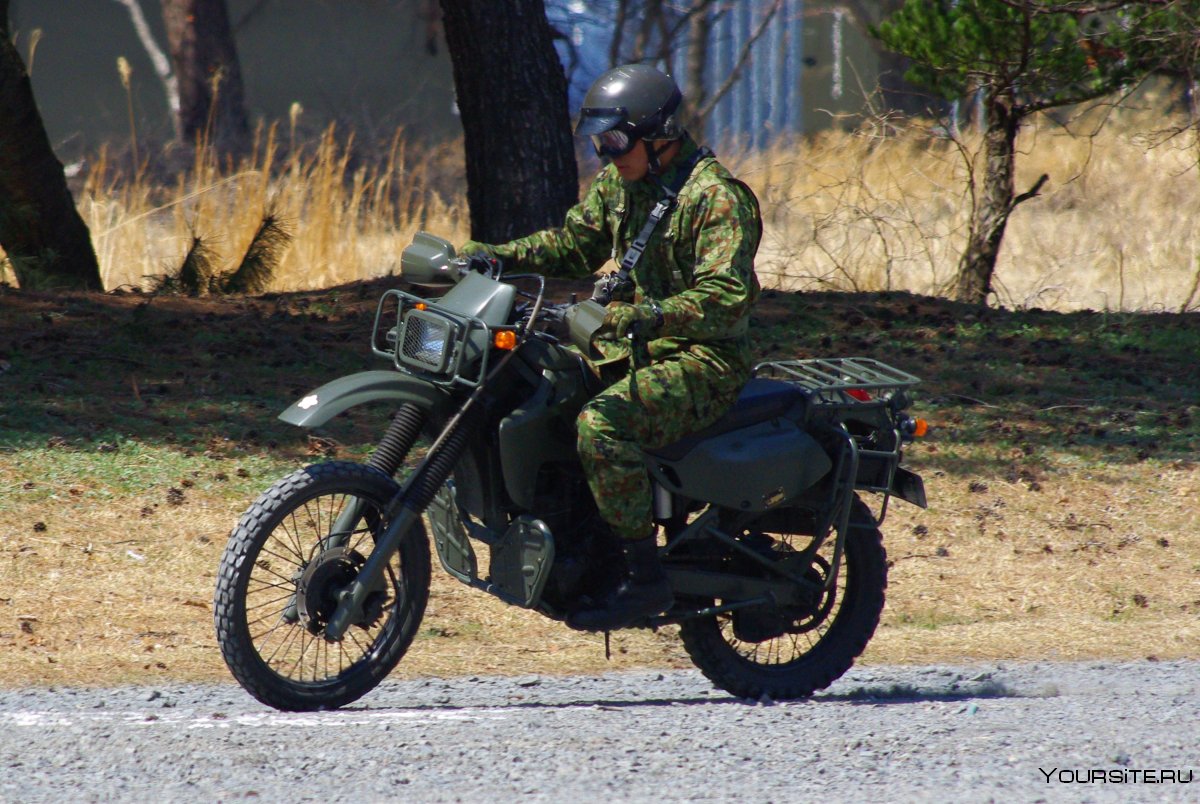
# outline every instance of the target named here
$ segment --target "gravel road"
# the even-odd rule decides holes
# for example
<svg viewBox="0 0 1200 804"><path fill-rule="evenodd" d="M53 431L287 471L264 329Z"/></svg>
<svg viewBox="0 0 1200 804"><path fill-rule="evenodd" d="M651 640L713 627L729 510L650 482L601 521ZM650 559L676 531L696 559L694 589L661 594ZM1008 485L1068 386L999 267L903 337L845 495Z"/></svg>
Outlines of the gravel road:
<svg viewBox="0 0 1200 804"><path fill-rule="evenodd" d="M1130 663L1012 663L954 667L871 667L854 670L826 691L804 702L745 701L715 690L696 671L625 672L593 677L482 677L389 682L349 709L315 714L284 714L262 707L233 685L0 691L0 801L477 801L813 801L1200 801L1200 662L1141 662Z"/></svg>

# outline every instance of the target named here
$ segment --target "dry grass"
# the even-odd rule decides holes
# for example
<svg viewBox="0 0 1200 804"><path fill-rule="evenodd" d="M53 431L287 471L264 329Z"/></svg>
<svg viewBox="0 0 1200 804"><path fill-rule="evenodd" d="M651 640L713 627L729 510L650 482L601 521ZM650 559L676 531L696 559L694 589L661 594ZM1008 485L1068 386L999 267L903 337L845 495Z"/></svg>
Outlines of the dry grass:
<svg viewBox="0 0 1200 804"><path fill-rule="evenodd" d="M888 516L885 541L894 564L884 619L863 661L877 663L1012 659L1168 658L1200 655L1200 544L1181 536L1194 528L1193 492L1200 484L1200 468L1151 465L1059 475L1035 491L987 476L986 491L969 491L967 478L928 472L932 508L925 512L897 504ZM0 673L6 684L76 684L229 679L213 637L210 603L217 563L238 505L204 490L202 481L187 491L183 505L165 505L160 495L131 496L100 505L86 491L77 497L65 492L52 506L19 504L0 515L0 529L12 534L0 554ZM435 566L433 597L418 639L396 676L597 672L617 667L690 667L672 628L614 635L614 659L605 662L601 637L575 633L538 615L507 606L457 583ZM33 516L46 527L38 532L28 527Z"/></svg>
<svg viewBox="0 0 1200 804"><path fill-rule="evenodd" d="M178 271L195 237L201 237L224 259L226 272L237 267L266 215L274 212L295 235L283 258L271 290L312 289L396 272L400 251L420 228L432 228L462 240L466 235L465 204L459 196L444 197L445 177L461 175L457 144L412 150L399 131L380 161L369 165L355 164L353 136L342 141L330 127L312 149L289 148L291 155L282 160L274 128L261 132L252 157L231 170L222 167L209 151L199 151L196 160L168 187L156 186L145 174L126 175L113 167L103 152L93 164L80 196L80 209L92 233L105 287L149 287L153 276Z"/></svg>
<svg viewBox="0 0 1200 804"><path fill-rule="evenodd" d="M79 205L92 233L106 287L152 287L151 277L177 271L197 235L222 257L224 271L237 266L266 213L274 211L295 235L270 290L313 289L391 273L415 230L428 229L460 243L469 231L459 142L417 147L398 134L378 158L359 162L353 137L339 138L331 128L312 147L296 146L293 133L284 149L272 128L261 133L252 157L231 169L202 153L172 181L157 184L145 173L123 173L102 153L91 163ZM1181 122L1165 119L1154 104L1155 114L1123 109L1107 115L1101 128L1098 114L1064 124L1043 116L1025 128L1019 142L1017 190L1028 189L1043 172L1051 177L1039 197L1020 206L1010 220L995 279L999 302L1017 308L1133 310L1180 309L1195 299L1200 234L1192 224L1200 213L1198 148L1193 132L1166 139L1160 133ZM725 159L760 195L768 229L758 265L765 284L791 290L904 290L938 296L950 285L963 244L970 206L967 160L978 161L979 137L967 133L958 143L920 122L878 121L852 132L832 131L759 154L727 149Z"/></svg>
<svg viewBox="0 0 1200 804"><path fill-rule="evenodd" d="M1174 123L1157 116L1129 111L1111 114L1105 127L1098 126L1097 113L1064 126L1042 116L1018 138L1017 193L1030 188L1042 173L1050 177L1039 196L1019 206L1010 219L994 280L999 302L1014 308L1130 310L1179 310L1190 301L1199 271L1200 234L1192 223L1200 212L1200 155L1193 131L1168 139L1161 134ZM830 132L811 141L737 159L737 171L759 192L768 226L758 268L769 283L786 289L899 290L941 296L951 284L965 240L970 211L968 159L981 173L979 136L968 133L958 142L911 123L902 133L883 125L850 133Z"/></svg>

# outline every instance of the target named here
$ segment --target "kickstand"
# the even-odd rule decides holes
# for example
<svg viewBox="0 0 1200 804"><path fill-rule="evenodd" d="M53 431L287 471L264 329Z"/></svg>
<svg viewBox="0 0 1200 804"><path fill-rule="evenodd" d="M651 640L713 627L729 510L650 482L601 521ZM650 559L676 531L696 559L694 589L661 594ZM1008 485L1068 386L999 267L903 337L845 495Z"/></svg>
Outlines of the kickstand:
<svg viewBox="0 0 1200 804"><path fill-rule="evenodd" d="M605 653L606 661L611 661L611 644L610 642L611 632L606 630L604 633L605 643Z"/></svg>

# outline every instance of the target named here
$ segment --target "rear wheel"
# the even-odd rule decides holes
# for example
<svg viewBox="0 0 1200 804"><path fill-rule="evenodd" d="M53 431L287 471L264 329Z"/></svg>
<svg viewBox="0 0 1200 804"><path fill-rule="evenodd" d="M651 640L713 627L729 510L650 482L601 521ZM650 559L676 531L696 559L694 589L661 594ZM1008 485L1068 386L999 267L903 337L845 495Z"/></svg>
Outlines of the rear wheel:
<svg viewBox="0 0 1200 804"><path fill-rule="evenodd" d="M398 489L397 483L377 470L357 463L333 462L306 467L277 482L247 510L232 533L220 565L214 605L217 638L227 665L240 684L258 700L277 709L300 711L333 708L347 704L374 688L399 662L419 628L429 594L430 560L427 536L418 521L386 566L382 582L369 592L361 612L339 642L325 641L323 630L338 606L338 596L355 578L386 524L383 511Z"/></svg>
<svg viewBox="0 0 1200 804"><path fill-rule="evenodd" d="M886 555L881 535L864 503L856 499L835 586L803 611L779 607L751 609L684 621L679 628L683 644L694 664L717 686L737 696L756 699L765 696L780 700L806 697L842 676L866 647L877 626L883 606L887 577ZM824 581L829 575L833 554L833 538L825 543L808 573L811 579ZM811 537L773 535L769 550L783 555L800 549Z"/></svg>

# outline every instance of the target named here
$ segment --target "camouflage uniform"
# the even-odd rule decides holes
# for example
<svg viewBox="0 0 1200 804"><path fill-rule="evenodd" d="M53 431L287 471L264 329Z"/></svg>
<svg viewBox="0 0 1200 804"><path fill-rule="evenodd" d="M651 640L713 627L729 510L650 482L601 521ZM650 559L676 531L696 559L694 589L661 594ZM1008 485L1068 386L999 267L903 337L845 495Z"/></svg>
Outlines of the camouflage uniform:
<svg viewBox="0 0 1200 804"><path fill-rule="evenodd" d="M585 405L577 421L579 455L601 514L623 539L641 539L652 533L650 484L640 450L662 447L717 421L731 406L750 374L752 358L747 329L751 309L761 290L752 264L761 236L761 222L755 196L713 158L707 156L695 166L670 217L660 222L633 274L636 289L632 301L657 300L665 323L648 346L650 364L635 371L638 396L633 398L627 378L615 382ZM495 247L468 241L462 253L487 253L523 270L576 278L592 275L610 257L619 262L664 192L649 180L626 183L611 164L602 170L580 203L569 211L564 225ZM676 181L676 171L698 147L686 138L680 152L660 177L665 185ZM608 358L629 350L626 342L597 342Z"/></svg>

